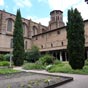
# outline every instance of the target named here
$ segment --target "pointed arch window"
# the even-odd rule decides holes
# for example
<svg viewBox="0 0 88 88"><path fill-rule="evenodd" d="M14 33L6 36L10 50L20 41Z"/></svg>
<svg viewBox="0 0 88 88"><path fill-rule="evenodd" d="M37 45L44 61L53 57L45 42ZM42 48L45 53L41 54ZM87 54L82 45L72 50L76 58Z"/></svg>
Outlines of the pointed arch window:
<svg viewBox="0 0 88 88"><path fill-rule="evenodd" d="M46 32L46 31L43 27L42 29L42 33Z"/></svg>
<svg viewBox="0 0 88 88"><path fill-rule="evenodd" d="M36 26L33 26L33 35L36 35L38 32L38 30Z"/></svg>
<svg viewBox="0 0 88 88"><path fill-rule="evenodd" d="M29 36L28 27L26 23L23 23L22 27L23 25L23 34L27 36L28 37Z"/></svg>
<svg viewBox="0 0 88 88"><path fill-rule="evenodd" d="M9 18L8 20L7 18L7 31L12 32L13 24L13 20Z"/></svg>

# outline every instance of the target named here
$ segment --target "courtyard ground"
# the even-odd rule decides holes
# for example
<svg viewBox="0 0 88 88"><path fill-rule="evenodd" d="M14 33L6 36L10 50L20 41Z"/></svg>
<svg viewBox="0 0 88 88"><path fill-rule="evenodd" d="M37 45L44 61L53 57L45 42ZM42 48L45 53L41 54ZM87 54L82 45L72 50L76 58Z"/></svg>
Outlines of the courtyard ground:
<svg viewBox="0 0 88 88"><path fill-rule="evenodd" d="M56 75L63 76L73 77L74 80L70 82L60 86L56 87L57 88L88 88L88 75L84 75L72 74L58 73L50 73L44 70L41 71L37 70L25 70L20 67L17 67L13 69L29 72L39 73L46 74L52 74Z"/></svg>

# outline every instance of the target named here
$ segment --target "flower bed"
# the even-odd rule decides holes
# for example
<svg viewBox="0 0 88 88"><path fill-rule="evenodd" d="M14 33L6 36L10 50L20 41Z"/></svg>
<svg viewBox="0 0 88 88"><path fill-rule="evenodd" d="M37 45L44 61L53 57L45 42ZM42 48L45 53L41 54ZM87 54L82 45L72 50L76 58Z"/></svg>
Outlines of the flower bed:
<svg viewBox="0 0 88 88"><path fill-rule="evenodd" d="M4 75L0 75L0 87L3 88L50 88L58 86L62 84L73 80L73 78L69 77L58 76L52 75L37 74L33 73L32 73L21 72L12 74Z"/></svg>

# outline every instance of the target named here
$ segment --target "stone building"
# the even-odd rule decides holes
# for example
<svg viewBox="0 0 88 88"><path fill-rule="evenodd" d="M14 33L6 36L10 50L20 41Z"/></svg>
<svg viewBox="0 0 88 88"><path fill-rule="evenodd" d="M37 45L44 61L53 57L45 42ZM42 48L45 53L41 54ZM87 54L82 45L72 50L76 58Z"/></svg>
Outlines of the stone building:
<svg viewBox="0 0 88 88"><path fill-rule="evenodd" d="M41 53L43 54L47 52L48 52L54 56L55 57L62 61L64 61L68 60L67 49L67 39L66 26L64 25L63 18L63 12L60 10L54 10L50 12L50 19L48 27L45 26L40 23L33 22L30 18L30 20L23 18L22 18L24 34L24 40L25 50L30 49L32 45L35 45L39 47ZM13 38L14 24L15 18L16 16L12 14L2 10L0 10L0 53L10 53L13 49ZM87 52L88 44L88 20L86 20L84 21L85 27L84 26L85 32L85 46L86 50L85 55L87 59L88 57L88 50Z"/></svg>

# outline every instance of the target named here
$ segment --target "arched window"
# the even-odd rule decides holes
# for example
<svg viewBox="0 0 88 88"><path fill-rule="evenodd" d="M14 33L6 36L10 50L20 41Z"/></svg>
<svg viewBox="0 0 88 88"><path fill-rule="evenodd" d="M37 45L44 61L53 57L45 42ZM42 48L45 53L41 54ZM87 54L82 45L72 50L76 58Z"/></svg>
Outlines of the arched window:
<svg viewBox="0 0 88 88"><path fill-rule="evenodd" d="M28 27L24 22L23 25L23 31L24 35L28 36L29 31L28 33Z"/></svg>
<svg viewBox="0 0 88 88"><path fill-rule="evenodd" d="M51 42L51 47L53 47L53 44Z"/></svg>
<svg viewBox="0 0 88 88"><path fill-rule="evenodd" d="M38 30L36 26L33 26L33 35L36 35L38 32Z"/></svg>
<svg viewBox="0 0 88 88"><path fill-rule="evenodd" d="M8 20L7 18L7 31L12 32L13 24L13 20L9 18Z"/></svg>
<svg viewBox="0 0 88 88"><path fill-rule="evenodd" d="M42 33L44 33L46 31L43 27L42 29Z"/></svg>

